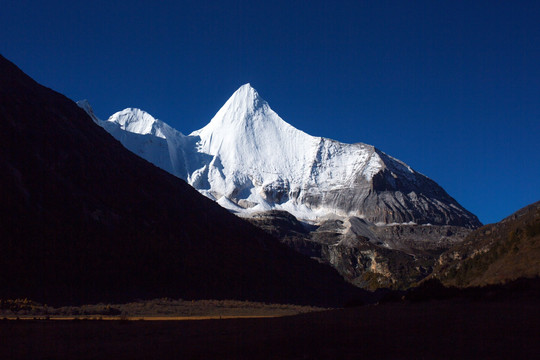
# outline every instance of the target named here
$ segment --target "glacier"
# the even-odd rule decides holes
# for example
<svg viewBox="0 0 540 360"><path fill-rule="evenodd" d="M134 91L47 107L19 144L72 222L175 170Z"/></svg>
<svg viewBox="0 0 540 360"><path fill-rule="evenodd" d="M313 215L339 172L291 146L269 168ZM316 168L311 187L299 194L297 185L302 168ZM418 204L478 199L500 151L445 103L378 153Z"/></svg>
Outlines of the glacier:
<svg viewBox="0 0 540 360"><path fill-rule="evenodd" d="M406 164L367 144L362 143L348 144L322 137L315 137L295 128L280 117L250 84L244 84L232 95L206 126L188 135L184 134L140 109L128 108L114 114L104 121L97 118L88 102L84 100L77 103L94 121L122 143L128 149L166 171L184 180L204 195L216 201L222 206L241 216L249 216L262 211L283 210L302 220L315 223L325 219L355 216L379 224L408 223L450 225L473 227L480 225L478 219L460 205L432 180L416 171Z"/></svg>

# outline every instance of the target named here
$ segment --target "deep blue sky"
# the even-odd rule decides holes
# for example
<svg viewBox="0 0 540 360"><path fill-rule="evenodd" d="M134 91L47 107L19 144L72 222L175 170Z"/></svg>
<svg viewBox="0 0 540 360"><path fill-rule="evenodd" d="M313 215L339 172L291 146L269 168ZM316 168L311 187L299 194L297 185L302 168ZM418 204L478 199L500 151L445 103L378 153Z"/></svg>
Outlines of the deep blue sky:
<svg viewBox="0 0 540 360"><path fill-rule="evenodd" d="M0 7L0 52L39 82L76 100L87 98L102 119L126 107L142 108L184 133L203 127L233 92L242 84L250 82L284 120L307 133L348 142L363 142L374 145L437 181L452 196L486 223L495 222L524 206L540 199L540 1L534 1L211 1L18 1L6 0Z"/></svg>

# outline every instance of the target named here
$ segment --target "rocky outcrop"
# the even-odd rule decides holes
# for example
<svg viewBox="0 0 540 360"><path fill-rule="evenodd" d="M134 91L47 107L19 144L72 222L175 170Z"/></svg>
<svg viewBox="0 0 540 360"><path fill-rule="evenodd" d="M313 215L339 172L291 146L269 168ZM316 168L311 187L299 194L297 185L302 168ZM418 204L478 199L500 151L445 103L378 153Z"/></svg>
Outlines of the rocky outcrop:
<svg viewBox="0 0 540 360"><path fill-rule="evenodd" d="M370 289L385 288L404 289L422 280L431 273L439 255L453 244L460 243L471 230L463 227L452 226L410 225L377 226L365 220L356 217L328 220L316 225L303 223L285 211L271 211L257 214L247 220L271 234L300 253L332 266L348 281L359 287Z"/></svg>

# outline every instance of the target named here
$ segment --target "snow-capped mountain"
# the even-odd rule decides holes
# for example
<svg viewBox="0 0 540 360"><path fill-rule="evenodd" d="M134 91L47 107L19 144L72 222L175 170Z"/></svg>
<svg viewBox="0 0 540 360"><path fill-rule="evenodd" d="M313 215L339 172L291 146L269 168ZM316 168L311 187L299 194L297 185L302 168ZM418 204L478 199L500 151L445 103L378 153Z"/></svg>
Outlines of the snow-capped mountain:
<svg viewBox="0 0 540 360"><path fill-rule="evenodd" d="M347 144L325 138L311 136L293 127L278 116L250 85L246 84L238 89L205 127L186 136L141 110L130 108L114 114L105 122L97 119L88 103L84 101L78 103L91 117L130 150L165 170L185 180L203 194L236 213L247 214L273 209L286 210L300 219L313 221L338 216L358 216L374 223L389 224L393 223L446 224L474 227L480 225L478 219L462 207L437 184L400 161L387 155L374 147L363 143Z"/></svg>

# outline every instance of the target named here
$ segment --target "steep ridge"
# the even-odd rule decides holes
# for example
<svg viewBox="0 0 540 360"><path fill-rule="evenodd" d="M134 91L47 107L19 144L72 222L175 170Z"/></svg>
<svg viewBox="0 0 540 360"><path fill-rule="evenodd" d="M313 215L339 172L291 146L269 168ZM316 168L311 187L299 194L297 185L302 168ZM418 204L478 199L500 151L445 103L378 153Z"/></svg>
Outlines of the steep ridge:
<svg viewBox="0 0 540 360"><path fill-rule="evenodd" d="M440 255L433 273L430 277L439 279L444 285L462 287L481 286L492 284L500 284L523 277L531 278L540 277L540 200L519 210L498 223L487 225L475 230L467 236L464 241L452 247Z"/></svg>
<svg viewBox="0 0 540 360"><path fill-rule="evenodd" d="M302 220L318 221L337 216L345 217L356 216L376 224L407 223L462 226L473 228L481 225L477 218L461 206L433 181L400 161L367 144L346 144L325 138L311 136L291 126L280 118L250 85L246 84L238 89L205 127L186 136L176 131L160 132L154 128L171 128L140 110L127 109L99 123L132 151L186 181L205 195L231 210L241 214L249 214L274 209L287 211Z"/></svg>
<svg viewBox="0 0 540 360"><path fill-rule="evenodd" d="M258 301L331 305L341 304L350 294L361 295L344 282L334 270L304 257L202 196L183 181L161 170L127 150L94 122L101 123L95 116L91 119L69 99L38 84L0 55L0 194L0 298L26 297L48 304L68 304L107 301L125 301L160 297L249 299ZM125 129L142 131L140 144L153 143L160 138L159 149L169 150L174 135L182 142L182 135L141 112L130 110L116 121Z"/></svg>

